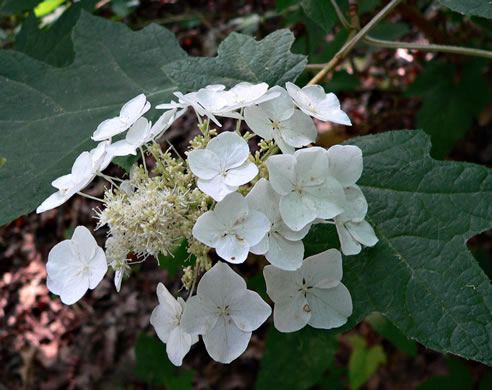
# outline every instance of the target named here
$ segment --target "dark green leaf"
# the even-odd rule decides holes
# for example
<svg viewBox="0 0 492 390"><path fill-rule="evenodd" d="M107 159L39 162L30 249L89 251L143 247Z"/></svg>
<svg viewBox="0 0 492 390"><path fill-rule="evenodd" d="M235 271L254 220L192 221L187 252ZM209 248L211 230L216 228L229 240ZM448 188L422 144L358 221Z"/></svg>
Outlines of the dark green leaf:
<svg viewBox="0 0 492 390"><path fill-rule="evenodd" d="M17 36L14 49L19 51L39 60L58 67L67 66L72 63L75 55L71 35L74 26L79 18L82 9L89 11L93 10L98 0L86 0L70 6L54 24L53 26L46 31L39 30L37 19L32 12L23 24L20 32Z"/></svg>
<svg viewBox="0 0 492 390"><path fill-rule="evenodd" d="M302 0L301 4L307 16L317 23L327 32L331 31L334 25L336 18L335 10L330 2L326 0Z"/></svg>
<svg viewBox="0 0 492 390"><path fill-rule="evenodd" d="M118 166L123 169L129 174L131 170L135 163L139 160L141 156L141 152L138 150L136 155L132 155L117 157L112 158L112 163Z"/></svg>
<svg viewBox="0 0 492 390"><path fill-rule="evenodd" d="M369 380L376 372L379 366L387 363L386 355L381 345L376 345L368 348L367 343L362 336L355 335L348 338L353 348L349 361L348 368L348 372L351 389L357 390Z"/></svg>
<svg viewBox="0 0 492 390"><path fill-rule="evenodd" d="M381 2L381 0L361 0L363 1L359 1L359 5L358 10L361 15L367 12L371 11L377 7Z"/></svg>
<svg viewBox="0 0 492 390"><path fill-rule="evenodd" d="M0 168L5 164L7 160L6 159L6 158L0 156Z"/></svg>
<svg viewBox="0 0 492 390"><path fill-rule="evenodd" d="M374 330L379 334L388 340L394 345L401 350L413 357L417 356L417 345L414 340L409 340L403 333L384 316L378 313L374 313L369 315L366 319Z"/></svg>
<svg viewBox="0 0 492 390"><path fill-rule="evenodd" d="M406 34L410 32L408 25L403 23L397 22L382 22L375 26L375 28L371 30L370 35L377 39L390 40L394 41L395 40L399 40Z"/></svg>
<svg viewBox="0 0 492 390"><path fill-rule="evenodd" d="M417 117L417 126L422 128L432 136L432 155L437 158L443 158L450 152L458 140L462 138L470 128L473 118L492 100L492 90L488 85L486 81L482 79L481 72L484 64L480 61L474 60L468 62L460 72L451 64L439 62L432 63L418 76L416 80L408 89L406 93L410 96L424 96L423 103Z"/></svg>
<svg viewBox="0 0 492 390"><path fill-rule="evenodd" d="M358 78L352 74L347 73L345 70L341 70L334 73L331 80L324 85L325 91L336 92L340 92L340 91L344 92L352 90L360 86L360 82Z"/></svg>
<svg viewBox="0 0 492 390"><path fill-rule="evenodd" d="M487 18L492 18L492 6L489 0L438 0L441 4L455 11L465 15L470 15L481 16Z"/></svg>
<svg viewBox="0 0 492 390"><path fill-rule="evenodd" d="M310 327L306 327L295 333L279 333L272 324L267 331L265 350L261 363L256 386L256 390L269 390L273 389L292 390L301 390L306 389L319 382L323 373L332 366L337 347L336 339L328 332Z"/></svg>
<svg viewBox="0 0 492 390"><path fill-rule="evenodd" d="M267 300L268 296L266 292L266 285L265 280L262 273L259 273L254 276L249 278L248 277L247 283L248 289L250 289L256 291L263 299Z"/></svg>
<svg viewBox="0 0 492 390"><path fill-rule="evenodd" d="M346 386L344 377L348 376L347 375L347 369L344 367L336 367L334 366L329 369L328 373L323 376L320 381L320 384L323 390L345 390Z"/></svg>
<svg viewBox="0 0 492 390"><path fill-rule="evenodd" d="M276 10L277 12L281 12L294 5L298 4L301 0L275 0L275 4Z"/></svg>
<svg viewBox="0 0 492 390"><path fill-rule="evenodd" d="M350 291L354 304L354 312L347 325L337 331L345 331L355 326L371 312L381 312L407 336L430 348L443 352L450 352L466 358L492 364L490 350L492 330L492 290L489 280L466 247L466 241L471 237L492 227L492 171L484 167L467 163L437 161L429 158L430 140L422 131L394 131L376 135L356 138L349 141L362 149L364 156L364 171L359 183L369 203L368 220L374 227L380 241L374 248L365 248L360 255L344 257L344 282ZM317 252L333 247L329 240L322 246L324 225L309 235L318 244L314 246ZM307 250L313 247L305 241Z"/></svg>
<svg viewBox="0 0 492 390"><path fill-rule="evenodd" d="M168 270L169 277L173 278L176 274L178 270L184 267L189 265L193 265L196 259L193 255L190 259L190 256L187 250L188 246L187 240L183 239L179 246L172 251L172 255L165 256L159 253L159 263L160 267Z"/></svg>
<svg viewBox="0 0 492 390"><path fill-rule="evenodd" d="M102 120L115 116L126 101L143 92L153 104L169 101L177 87L161 73L160 66L169 62L186 56L171 33L163 27L152 25L134 33L124 25L82 13L73 33L73 40L76 54L73 64L65 68L56 68L32 59L17 51L0 51L0 122L3 130L0 134L0 154L7 158L6 164L0 171L0 192L3 206L0 211L0 226L36 208L54 189L49 185L52 180L68 172L78 154L95 146L89 137Z"/></svg>
<svg viewBox="0 0 492 390"><path fill-rule="evenodd" d="M467 366L456 359L447 358L446 360L450 372L450 376L437 376L429 378L423 383L417 386L415 390L434 390L438 389L455 390L471 390L473 387L473 380L470 371Z"/></svg>
<svg viewBox="0 0 492 390"><path fill-rule="evenodd" d="M303 70L306 64L305 56L291 54L289 50L294 40L293 34L287 30L277 30L260 41L256 41L250 37L236 33L230 34L220 45L218 49L218 56L213 58L189 58L168 64L162 68L168 77L174 81L182 90L196 90L210 84L223 84L230 87L241 81L248 81L253 83L266 82L271 86L282 85L288 81L294 81Z"/></svg>
<svg viewBox="0 0 492 390"><path fill-rule="evenodd" d="M21 11L30 10L32 9L43 0L0 0L0 15L9 15L17 13Z"/></svg>
<svg viewBox="0 0 492 390"><path fill-rule="evenodd" d="M165 385L168 390L183 390L192 389L192 379L195 373L191 370L179 371L169 360L166 351L166 346L156 338L142 334L138 338L135 348L136 358L137 364L134 371L136 376L152 386L161 386Z"/></svg>
<svg viewBox="0 0 492 390"><path fill-rule="evenodd" d="M479 384L479 389L477 390L490 390L492 387L492 371L490 370L489 370L481 376Z"/></svg>

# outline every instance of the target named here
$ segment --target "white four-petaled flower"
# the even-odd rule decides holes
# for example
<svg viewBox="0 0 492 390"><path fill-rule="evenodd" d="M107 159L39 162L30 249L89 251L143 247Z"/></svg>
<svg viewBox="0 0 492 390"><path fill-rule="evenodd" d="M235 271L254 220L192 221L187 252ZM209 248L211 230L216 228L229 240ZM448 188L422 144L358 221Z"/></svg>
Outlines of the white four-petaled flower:
<svg viewBox="0 0 492 390"><path fill-rule="evenodd" d="M300 269L296 271L288 271L282 270L272 265L266 266L263 271L267 287L267 293L274 303L274 325L280 332L293 332L302 328L307 324L315 328L328 329L339 327L346 323L348 318L352 313L352 301L348 289L341 283L342 275L342 260L340 252L334 248L307 258Z"/></svg>
<svg viewBox="0 0 492 390"><path fill-rule="evenodd" d="M273 138L283 153L293 154L295 149L309 144L316 141L317 131L311 118L299 110L295 110L292 100L285 90L279 86L275 86L269 90L280 94L279 96L271 100L262 103L258 105L252 105L245 108L244 115L245 121L252 131L264 139L268 140Z"/></svg>
<svg viewBox="0 0 492 390"><path fill-rule="evenodd" d="M267 260L272 264L279 268L286 270L295 270L302 266L304 255L304 246L302 240L308 233L311 225L309 224L299 231L294 231L287 226L283 221L280 214L279 205L280 197L272 188L268 180L261 178L255 185L246 197L250 210L253 209L261 212L268 218L271 224L270 230L260 243L251 248L250 251L255 254L264 254Z"/></svg>
<svg viewBox="0 0 492 390"><path fill-rule="evenodd" d="M267 163L271 185L276 192L281 195L279 206L281 216L286 225L294 231L299 231L317 218L329 219L334 217L342 212L345 197L342 185L335 179L327 174L328 166L325 148L313 147L306 149L300 149L292 155L276 155L268 158Z"/></svg>
<svg viewBox="0 0 492 390"><path fill-rule="evenodd" d="M71 240L65 240L59 243L52 248L48 256L47 269L47 287L53 293L60 296L62 302L69 305L78 301L85 293L89 288L94 289L103 278L108 268L105 254L102 248L98 246L96 241L88 229L82 226L78 226L75 230Z"/></svg>
<svg viewBox="0 0 492 390"><path fill-rule="evenodd" d="M271 309L256 292L246 289L246 282L225 263L218 262L203 276L198 285L197 294L189 299L186 305L181 322L184 330L190 334L202 335L207 351L214 360L223 363L229 363L241 355L247 348L252 332L258 328L271 315Z"/></svg>
<svg viewBox="0 0 492 390"><path fill-rule="evenodd" d="M232 132L224 132L211 140L205 149L193 150L188 155L188 160L191 171L198 177L197 186L205 193L213 198L217 201L221 201L228 194L237 190L239 186L247 183L253 179L258 173L258 169L255 164L247 161L249 153L249 148L247 143L243 138Z"/></svg>
<svg viewBox="0 0 492 390"><path fill-rule="evenodd" d="M306 114L323 121L329 121L346 125L351 125L351 121L345 112L341 110L340 103L336 95L332 93L326 94L323 88L319 85L311 85L300 88L293 83L287 82L285 87L297 106Z"/></svg>
<svg viewBox="0 0 492 390"><path fill-rule="evenodd" d="M245 261L251 248L259 243L270 229L270 222L266 216L260 212L248 209L248 201L236 192L230 194L215 206L214 211L208 211L199 217L194 226L192 232L194 237L201 242L211 247L216 249L217 254L223 259L232 263L241 263Z"/></svg>
<svg viewBox="0 0 492 390"><path fill-rule="evenodd" d="M126 103L120 111L120 115L118 116L104 121L99 124L92 137L93 141L100 141L108 139L126 130L150 109L150 104L147 100L145 94L140 94Z"/></svg>
<svg viewBox="0 0 492 390"><path fill-rule="evenodd" d="M157 293L159 305L155 307L150 318L150 322L153 326L158 336L162 342L166 343L166 351L171 362L177 366L181 366L183 358L189 351L192 345L198 341L198 336L189 334L183 329L182 320L182 315L186 304L182 297L174 298L162 283L159 283L157 287Z"/></svg>

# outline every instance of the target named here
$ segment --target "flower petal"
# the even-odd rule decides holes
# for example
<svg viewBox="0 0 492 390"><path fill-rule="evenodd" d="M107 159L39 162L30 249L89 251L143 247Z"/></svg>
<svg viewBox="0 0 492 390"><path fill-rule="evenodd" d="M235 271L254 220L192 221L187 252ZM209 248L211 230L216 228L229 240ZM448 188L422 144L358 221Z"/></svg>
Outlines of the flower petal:
<svg viewBox="0 0 492 390"><path fill-rule="evenodd" d="M223 200L216 204L214 211L216 216L223 224L227 225L231 225L236 223L239 219L246 218L249 210L247 201L240 193L234 192L225 197Z"/></svg>
<svg viewBox="0 0 492 390"><path fill-rule="evenodd" d="M326 289L312 288L307 296L307 300L311 308L312 314L308 324L316 328L327 329L339 327L346 323L348 318L353 313L352 300L348 289L340 282L335 288Z"/></svg>
<svg viewBox="0 0 492 390"><path fill-rule="evenodd" d="M131 144L139 147L144 144L146 140L149 135L151 127L151 123L144 117L141 117L135 121L135 122L130 128L126 135L126 141Z"/></svg>
<svg viewBox="0 0 492 390"><path fill-rule="evenodd" d="M304 253L304 246L301 240L297 241L291 241L287 240L279 234L271 233L269 241L269 248L265 255L266 259L273 265L284 270L293 271L298 269L302 266Z"/></svg>
<svg viewBox="0 0 492 390"><path fill-rule="evenodd" d="M120 112L120 116L122 120L130 125L132 124L146 112L150 109L150 104L147 100L145 94L140 94L132 99L125 103Z"/></svg>
<svg viewBox="0 0 492 390"><path fill-rule="evenodd" d="M279 96L271 100L261 103L260 107L264 112L271 120L279 121L285 121L293 115L295 108L294 104L291 98L285 89L279 86L275 86L268 90L271 92L275 92L280 94Z"/></svg>
<svg viewBox="0 0 492 390"><path fill-rule="evenodd" d="M342 222L338 222L338 217L336 220L336 227L341 249L342 253L347 256L350 255L355 255L361 252L361 246L358 241L357 242L349 232L346 225Z"/></svg>
<svg viewBox="0 0 492 390"><path fill-rule="evenodd" d="M213 211L208 211L200 216L195 223L193 227L192 232L193 236L199 241L211 247L215 247L216 244L220 237L222 237L225 232L225 227L223 223L218 219Z"/></svg>
<svg viewBox="0 0 492 390"><path fill-rule="evenodd" d="M98 247L97 243L95 239L89 230L84 226L77 226L75 229L71 239L73 247L76 252L76 255L86 262L89 262L94 256Z"/></svg>
<svg viewBox="0 0 492 390"><path fill-rule="evenodd" d="M254 186L248 194L247 193L246 200L248 201L249 209L253 209L262 213L273 223L280 217L279 205L280 197L273 189L270 183L262 177Z"/></svg>
<svg viewBox="0 0 492 390"><path fill-rule="evenodd" d="M228 234L224 236L219 238L215 246L216 250L218 256L227 261L231 263L238 264L244 262L246 259L249 251L250 245L249 247L248 242L240 237L235 237L237 236L232 234Z"/></svg>
<svg viewBox="0 0 492 390"><path fill-rule="evenodd" d="M316 217L327 219L335 217L343 212L343 206L345 203L345 196L343 188L337 180L330 177L326 177L324 182L321 186L305 187L304 197L309 199L315 207L316 213Z"/></svg>
<svg viewBox="0 0 492 390"><path fill-rule="evenodd" d="M89 280L88 275L84 272L80 272L70 278L64 286L60 294L61 301L66 305L70 305L76 302L81 299L83 295L87 292L89 285Z"/></svg>
<svg viewBox="0 0 492 390"><path fill-rule="evenodd" d="M264 266L263 273L266 284L268 296L276 303L284 303L292 301L298 293L299 286L302 284L302 274L298 272L283 270L272 265Z"/></svg>
<svg viewBox="0 0 492 390"><path fill-rule="evenodd" d="M301 149L295 152L294 156L296 157L296 172L297 182L303 186L314 186L322 184L325 180L328 164L325 149L318 147L313 147L305 149Z"/></svg>
<svg viewBox="0 0 492 390"><path fill-rule="evenodd" d="M282 122L280 130L284 141L289 145L298 148L309 144L315 142L318 134L316 128L312 119L304 113L302 111L296 110L290 118Z"/></svg>
<svg viewBox="0 0 492 390"><path fill-rule="evenodd" d="M245 140L234 132L223 132L209 142L206 149L216 154L221 164L222 168L229 169L237 167L243 164L246 160L249 154L249 146Z"/></svg>
<svg viewBox="0 0 492 390"><path fill-rule="evenodd" d="M180 323L184 331L191 335L197 335L206 333L214 326L218 318L218 312L217 305L204 295L194 295L186 303Z"/></svg>
<svg viewBox="0 0 492 390"><path fill-rule="evenodd" d="M231 301L229 307L230 311L230 315L235 324L240 330L248 332L253 331L260 327L267 319L270 315L272 311L269 305L255 292L250 290L246 290L243 295Z"/></svg>
<svg viewBox="0 0 492 390"><path fill-rule="evenodd" d="M307 301L303 294L298 293L290 300L275 304L273 316L275 328L281 332L287 333L294 332L303 328L310 320L312 314Z"/></svg>
<svg viewBox="0 0 492 390"><path fill-rule="evenodd" d="M107 272L108 268L107 260L105 253L102 248L98 247L97 248L94 256L91 260L89 266L90 273L89 274L89 288L94 289L102 280Z"/></svg>
<svg viewBox="0 0 492 390"><path fill-rule="evenodd" d="M292 155L275 155L269 157L266 162L269 173L269 180L274 190L281 195L286 195L293 191L296 181L296 158Z"/></svg>
<svg viewBox="0 0 492 390"><path fill-rule="evenodd" d="M245 332L236 327L234 323L231 320L230 322L223 317L219 318L214 327L211 328L210 331L203 335L203 339L206 349L209 354L215 361L226 364L230 363L242 354L247 348L251 336L251 332Z"/></svg>
<svg viewBox="0 0 492 390"><path fill-rule="evenodd" d="M216 154L208 150L200 149L202 150L195 150L191 151L188 155L188 161L191 171L197 176L202 179L208 180L212 179L219 174L221 169L220 162Z"/></svg>
<svg viewBox="0 0 492 390"><path fill-rule="evenodd" d="M243 278L235 272L225 263L221 262L217 262L212 268L203 275L198 285L197 292L198 296L204 296L211 300L215 306L223 306L228 305L233 301L240 298L246 291L246 284Z"/></svg>
<svg viewBox="0 0 492 390"><path fill-rule="evenodd" d="M328 174L336 178L344 187L352 185L356 183L362 174L363 167L362 150L356 146L348 145L334 145L327 150L326 152L328 159Z"/></svg>
<svg viewBox="0 0 492 390"><path fill-rule="evenodd" d="M46 199L37 207L36 212L38 214L57 207L64 203L74 195L73 193L68 193L64 195L61 194L59 190L51 195Z"/></svg>
<svg viewBox="0 0 492 390"><path fill-rule="evenodd" d="M228 170L224 179L224 183L229 186L239 186L247 183L251 181L258 174L258 170L257 166L253 163L246 161L241 165L235 168Z"/></svg>
<svg viewBox="0 0 492 390"><path fill-rule="evenodd" d="M107 155L109 155L113 157L118 156L136 155L137 153L136 151L138 147L137 145L131 144L125 139L124 139L111 144L108 148Z"/></svg>
<svg viewBox="0 0 492 390"><path fill-rule="evenodd" d="M271 224L267 217L259 211L253 210L249 210L247 217L240 223L234 226L235 237L238 239L242 239L246 241L249 246L253 246L259 243L265 236L270 230Z"/></svg>
<svg viewBox="0 0 492 390"><path fill-rule="evenodd" d="M359 222L363 220L367 214L368 206L365 196L357 185L352 185L344 188L344 193L345 191L346 200L343 207L345 211L337 217L338 220L344 222L350 221L353 222Z"/></svg>
<svg viewBox="0 0 492 390"><path fill-rule="evenodd" d="M280 213L285 224L291 229L295 231L298 231L302 229L308 224L312 222L318 215L318 211L315 204L311 199L311 197L304 196L296 192L292 192L286 196L281 198L280 203Z"/></svg>
<svg viewBox="0 0 492 390"><path fill-rule="evenodd" d="M269 140L273 138L273 126L271 121L267 115L260 107L254 105L245 108L244 113L244 118L246 123L251 130L256 134L262 138Z"/></svg>
<svg viewBox="0 0 492 390"><path fill-rule="evenodd" d="M365 220L357 223L348 222L346 226L349 231L356 240L362 244L370 247L375 245L379 241L371 225Z"/></svg>
<svg viewBox="0 0 492 390"><path fill-rule="evenodd" d="M210 179L198 179L197 184L198 188L203 192L211 197L218 202L222 201L226 196L230 194L235 192L238 188L237 186L230 186L224 183L224 176L218 175Z"/></svg>
<svg viewBox="0 0 492 390"><path fill-rule="evenodd" d="M190 349L192 344L192 336L184 331L181 326L177 326L170 332L166 347L166 351L168 355L170 361L176 366L181 366L183 359Z"/></svg>
<svg viewBox="0 0 492 390"><path fill-rule="evenodd" d="M306 282L311 287L321 285L325 281L341 281L343 275L342 266L342 258L340 252L336 249L330 249L316 255L308 257L304 261L301 271Z"/></svg>
<svg viewBox="0 0 492 390"><path fill-rule="evenodd" d="M91 138L95 141L103 141L123 132L128 129L131 124L123 121L120 117L113 117L115 118L108 119L100 123L93 134Z"/></svg>

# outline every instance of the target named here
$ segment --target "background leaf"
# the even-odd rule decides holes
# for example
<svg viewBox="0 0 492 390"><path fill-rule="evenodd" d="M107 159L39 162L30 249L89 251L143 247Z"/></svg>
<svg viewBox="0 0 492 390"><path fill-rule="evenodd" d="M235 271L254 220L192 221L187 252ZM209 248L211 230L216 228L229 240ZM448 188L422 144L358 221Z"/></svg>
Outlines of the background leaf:
<svg viewBox="0 0 492 390"><path fill-rule="evenodd" d="M21 53L13 51L0 51L0 122L3 130L0 134L0 154L8 159L0 174L0 190L3 206L0 212L0 225L33 210L54 190L49 184L53 179L68 172L78 154L95 146L89 137L101 121L116 115L124 103L140 93L145 93L153 105L170 100L176 87L159 69L160 65L186 56L171 33L163 27L152 25L133 33L125 25L84 14L80 18L74 30L73 39L76 55L73 64L65 68L56 68L32 59Z"/></svg>
<svg viewBox="0 0 492 390"><path fill-rule="evenodd" d="M0 0L0 15L9 15L17 13L21 11L33 9L36 5L43 0Z"/></svg>
<svg viewBox="0 0 492 390"><path fill-rule="evenodd" d="M352 328L370 313L376 311L382 313L407 336L434 350L451 353L492 365L490 352L492 328L492 290L489 280L466 247L466 241L471 237L492 227L492 170L473 164L432 160L429 155L430 141L422 131L395 131L376 135L356 138L349 141L362 149L364 156L364 171L359 183L369 203L368 221L373 225L380 241L374 248L365 248L358 256L344 256L344 282L350 290L354 304L354 312L347 325L337 331L342 332ZM307 255L334 247L326 237L332 227L328 225L318 225L305 241Z"/></svg>
<svg viewBox="0 0 492 390"><path fill-rule="evenodd" d="M25 20L15 42L15 50L22 52L36 59L58 67L66 66L72 63L75 55L71 36L73 28L80 16L81 10L92 11L99 0L85 0L68 7L54 24L47 30L40 31L38 25L38 20L32 12L26 20Z"/></svg>
<svg viewBox="0 0 492 390"><path fill-rule="evenodd" d="M190 370L179 371L169 360L166 351L166 345L154 337L141 334L138 339L135 348L136 358L137 364L134 371L135 375L149 384L153 386L161 386L165 385L168 390L191 390L194 371Z"/></svg>
<svg viewBox="0 0 492 390"><path fill-rule="evenodd" d="M387 360L386 355L381 345L374 345L369 348L364 338L357 335L355 335L348 338L353 348L348 365L348 372L350 385L353 390L357 390L369 380L374 375L381 364L386 364Z"/></svg>
<svg viewBox="0 0 492 390"><path fill-rule="evenodd" d="M446 361L450 372L450 376L436 376L428 379L423 383L417 386L415 390L433 390L437 389L456 390L471 390L473 387L473 380L470 371L467 366L458 360L457 359L447 358Z"/></svg>
<svg viewBox="0 0 492 390"><path fill-rule="evenodd" d="M267 332L265 350L257 380L256 390L269 390L273 389L292 390L300 390L307 389L320 381L322 374L329 368L333 366L333 361L337 347L336 339L328 332L310 327L306 327L294 333L280 333L271 324Z"/></svg>
<svg viewBox="0 0 492 390"><path fill-rule="evenodd" d="M241 81L247 81L252 83L267 82L269 86L282 85L289 81L294 81L303 70L307 62L305 56L290 54L290 48L294 40L293 34L287 30L277 30L258 42L248 36L235 33L230 34L220 45L218 49L218 56L213 58L191 57L165 65L163 69L167 76L177 84L180 89L189 91L196 90L210 84L222 84L231 87Z"/></svg>
<svg viewBox="0 0 492 390"><path fill-rule="evenodd" d="M492 7L489 0L438 0L441 4L455 11L465 15L472 15L481 16L487 18L492 18Z"/></svg>
<svg viewBox="0 0 492 390"><path fill-rule="evenodd" d="M317 23L321 27L327 32L331 31L335 23L336 17L335 11L330 1L324 0L302 0L301 4L307 16Z"/></svg>
<svg viewBox="0 0 492 390"><path fill-rule="evenodd" d="M409 355L413 357L417 356L417 345L415 341L409 339L395 326L384 316L378 313L374 313L369 315L366 319L374 330L380 335L387 339L395 346L399 349L405 352Z"/></svg>

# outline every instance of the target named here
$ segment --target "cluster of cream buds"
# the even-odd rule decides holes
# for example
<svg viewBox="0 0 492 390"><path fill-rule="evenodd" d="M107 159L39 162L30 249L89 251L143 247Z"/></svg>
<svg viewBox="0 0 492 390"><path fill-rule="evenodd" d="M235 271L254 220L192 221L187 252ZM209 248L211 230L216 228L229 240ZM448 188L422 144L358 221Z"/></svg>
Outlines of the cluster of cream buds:
<svg viewBox="0 0 492 390"><path fill-rule="evenodd" d="M100 152L87 152L92 166L79 181L80 164L74 164L73 173L52 182L59 192L54 201L44 201L41 210L68 198L108 165L112 157L133 154L145 146L155 160L154 176L149 175L143 158L143 168L135 165L129 178L118 186L109 178L114 187L106 191L103 210L98 210L99 226L109 226L105 260L115 269L115 283L119 292L123 275L128 271L128 252L144 258L170 252L183 237L189 243L188 252L196 257L195 268L185 267L183 280L190 293L187 301L174 298L161 282L157 289L159 304L152 313L151 322L161 340L165 343L170 360L178 366L201 334L208 353L216 361L228 363L240 356L248 346L251 335L271 314L270 306L256 293L246 289L246 282L225 263L219 261L212 267L208 252L212 247L221 259L234 264L243 263L250 253L264 256L271 264L263 270L269 296L275 304L273 318L275 327L282 332L294 332L308 324L316 328L329 329L343 325L352 313L352 303L349 291L342 283L342 255L336 248L305 259L302 240L315 223L333 223L336 227L344 255L359 254L362 245L371 246L378 242L373 230L366 221L367 201L356 183L361 176L363 165L361 150L355 146L309 147L316 140L317 132L312 118L349 125L350 121L333 93L326 94L322 87L316 85L300 88L291 83L271 88L266 84L240 83L228 90L222 85L211 85L188 94L174 93L179 100L156 106L166 110L154 126L142 116L151 106L141 94L123 106L119 116L100 123L92 138L100 142ZM79 252L80 237L75 235L71 240L66 240L53 248L48 259L48 287L66 303L73 303L96 284L93 269L101 273L100 250L94 250L90 255ZM163 152L155 141L189 108L195 111L202 134L191 141L186 161L178 160ZM209 127L211 121L221 128L218 116L237 119L236 132L217 132ZM243 119L252 132L261 138L258 151L252 157L248 142L254 135L238 133ZM79 284L77 297L65 295L75 280ZM111 144L111 137L127 130L126 138ZM199 280L200 270L207 271ZM62 254L67 258L62 264Z"/></svg>

